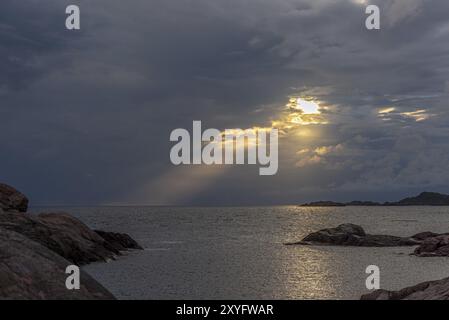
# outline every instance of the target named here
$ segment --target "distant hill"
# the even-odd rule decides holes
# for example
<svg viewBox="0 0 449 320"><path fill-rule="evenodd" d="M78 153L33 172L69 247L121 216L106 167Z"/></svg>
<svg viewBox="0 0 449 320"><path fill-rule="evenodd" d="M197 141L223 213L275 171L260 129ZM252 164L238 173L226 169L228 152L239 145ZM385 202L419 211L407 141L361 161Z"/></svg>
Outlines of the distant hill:
<svg viewBox="0 0 449 320"><path fill-rule="evenodd" d="M429 192L424 192L415 197L406 198L397 202L389 203L385 203L385 205L405 206L416 205L423 205L440 206L444 206L449 205L449 195L437 193Z"/></svg>
<svg viewBox="0 0 449 320"><path fill-rule="evenodd" d="M369 201L353 201L345 204L348 206L378 206L382 205L381 203Z"/></svg>
<svg viewBox="0 0 449 320"><path fill-rule="evenodd" d="M380 203L369 201L353 201L345 203L336 202L330 201L322 201L307 203L300 206L307 207L331 207L354 206L449 206L449 195L431 192L423 192L417 196L406 198L396 202L392 202Z"/></svg>
<svg viewBox="0 0 449 320"><path fill-rule="evenodd" d="M316 201L318 202L313 202L301 205L301 206L310 207L342 207L347 205L345 203L341 203L330 201Z"/></svg>

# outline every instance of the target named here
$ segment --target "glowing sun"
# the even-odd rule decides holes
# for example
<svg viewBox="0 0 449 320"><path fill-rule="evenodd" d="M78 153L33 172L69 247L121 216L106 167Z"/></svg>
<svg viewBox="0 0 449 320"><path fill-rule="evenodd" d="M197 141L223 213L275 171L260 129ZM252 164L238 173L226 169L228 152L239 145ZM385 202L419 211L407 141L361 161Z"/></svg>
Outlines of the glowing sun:
<svg viewBox="0 0 449 320"><path fill-rule="evenodd" d="M297 108L301 110L303 114L318 114L322 113L319 111L319 105L313 101L309 101L301 98L298 98L297 101Z"/></svg>

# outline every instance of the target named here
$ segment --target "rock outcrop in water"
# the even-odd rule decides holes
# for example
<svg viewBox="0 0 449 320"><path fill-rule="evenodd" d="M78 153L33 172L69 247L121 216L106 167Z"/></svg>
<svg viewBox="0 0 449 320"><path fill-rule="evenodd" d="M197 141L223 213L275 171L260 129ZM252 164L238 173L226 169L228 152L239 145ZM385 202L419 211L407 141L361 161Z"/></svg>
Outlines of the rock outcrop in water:
<svg viewBox="0 0 449 320"><path fill-rule="evenodd" d="M438 236L430 237L424 240L414 251L414 255L422 257L449 257L449 235L440 235Z"/></svg>
<svg viewBox="0 0 449 320"><path fill-rule="evenodd" d="M287 245L323 245L346 246L380 247L412 246L420 244L420 240L416 239L412 237L408 238L386 235L374 235L366 234L363 228L360 226L352 224L343 224L335 228L324 229L310 234L304 238L300 242L292 243L287 243Z"/></svg>
<svg viewBox="0 0 449 320"><path fill-rule="evenodd" d="M118 252L130 249L142 250L143 248L133 239L129 235L120 233L108 232L97 230L94 231L99 235L106 241L107 245L110 250L115 250L113 251Z"/></svg>
<svg viewBox="0 0 449 320"><path fill-rule="evenodd" d="M82 275L83 288L75 293L66 289L65 284L66 275L65 268L70 264L82 265L98 261L105 261L113 259L123 251L130 249L143 249L129 235L110 232L92 230L79 220L66 213L44 213L37 215L22 213L27 209L28 199L12 187L0 184L0 198L1 202L0 217L0 298L11 299L110 299L114 297L86 274Z"/></svg>
<svg viewBox="0 0 449 320"><path fill-rule="evenodd" d="M449 277L441 280L435 281L424 282L414 286L405 288L399 291L377 290L371 293L362 296L361 299L364 300L449 300Z"/></svg>

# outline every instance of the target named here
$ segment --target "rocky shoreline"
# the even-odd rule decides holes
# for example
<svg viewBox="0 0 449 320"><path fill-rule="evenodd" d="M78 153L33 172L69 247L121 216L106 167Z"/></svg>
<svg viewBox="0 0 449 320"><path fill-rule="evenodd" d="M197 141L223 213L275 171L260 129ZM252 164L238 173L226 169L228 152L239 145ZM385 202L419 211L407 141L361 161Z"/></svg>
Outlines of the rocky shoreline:
<svg viewBox="0 0 449 320"><path fill-rule="evenodd" d="M74 264L80 266L95 262L105 262L115 258L127 250L139 250L143 248L128 235L124 234L91 229L79 220L66 213L60 212L43 213L34 215L27 212L29 202L26 196L8 185L0 184L0 299L47 299L51 300L68 299L116 299L113 295L93 278L81 270L81 290L68 290L65 285L67 266ZM334 228L323 229L308 235L300 241L286 244L287 245L310 245L378 247L415 246L415 250L410 254L420 257L449 257L449 234L438 234L430 232L424 232L408 237L402 237L387 235L368 235L361 226L350 224L343 224ZM449 278L436 281L429 281L397 291L377 290L360 298L364 300L396 300L449 299Z"/></svg>
<svg viewBox="0 0 449 320"><path fill-rule="evenodd" d="M91 229L79 220L66 213L57 212L34 215L27 213L28 203L26 196L8 185L0 183L0 299L114 299L113 295L81 269L81 290L67 290L65 286L67 275L65 271L68 266L74 264L80 266L99 261L104 262L114 259L124 251L132 249L138 250L143 248L128 235Z"/></svg>
<svg viewBox="0 0 449 320"><path fill-rule="evenodd" d="M360 300L449 300L449 277L441 280L424 282L413 286L402 289L398 291L391 291L380 289L368 294L362 296Z"/></svg>

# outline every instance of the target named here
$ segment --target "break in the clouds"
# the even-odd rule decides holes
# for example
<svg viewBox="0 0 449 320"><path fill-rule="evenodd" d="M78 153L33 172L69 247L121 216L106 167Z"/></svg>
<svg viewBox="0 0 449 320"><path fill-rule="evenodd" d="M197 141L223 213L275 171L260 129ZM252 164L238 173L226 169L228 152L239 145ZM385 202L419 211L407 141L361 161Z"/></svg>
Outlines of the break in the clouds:
<svg viewBox="0 0 449 320"><path fill-rule="evenodd" d="M449 2L445 0L263 0L245 1L175 0L132 0L125 3L118 0L44 0L2 0L0 6L0 149L0 180L14 185L31 195L34 204L249 204L292 203L322 199L342 200L356 198L387 200L422 190L448 191L449 135L448 95L449 91ZM176 128L190 128L193 120L201 120L205 126L222 129L232 128L275 127L281 129L278 174L272 177L260 177L255 166L223 167L174 167L169 160L170 132ZM81 31L65 30L65 6L76 3L81 9ZM381 8L381 31L368 31L365 27L365 7L374 3Z"/></svg>

